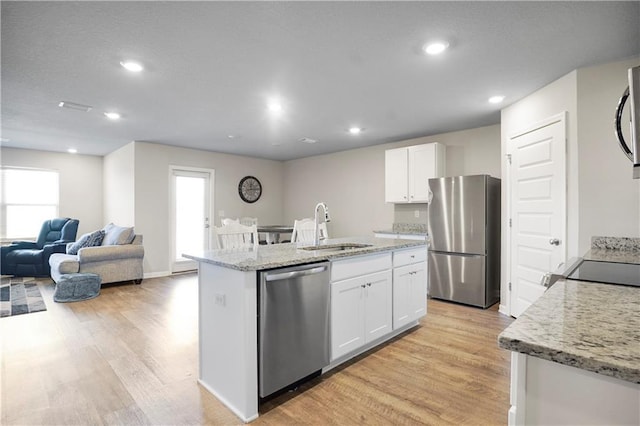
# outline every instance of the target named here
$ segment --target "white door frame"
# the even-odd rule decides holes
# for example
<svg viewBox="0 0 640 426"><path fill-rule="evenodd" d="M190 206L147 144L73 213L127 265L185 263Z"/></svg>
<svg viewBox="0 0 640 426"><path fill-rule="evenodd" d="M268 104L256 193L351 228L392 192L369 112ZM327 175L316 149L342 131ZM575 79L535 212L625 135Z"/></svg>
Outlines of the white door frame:
<svg viewBox="0 0 640 426"><path fill-rule="evenodd" d="M175 200L175 188L173 176L175 171L183 171L205 173L209 173L209 207L208 216L209 220L208 243L209 248L213 247L212 235L213 217L214 208L215 180L215 170L213 169L174 165L170 163L168 172L169 176L169 249L168 270L173 274L173 264L176 258L175 247L175 220L176 220L174 208ZM194 261L193 269L197 269L197 265Z"/></svg>
<svg viewBox="0 0 640 426"><path fill-rule="evenodd" d="M565 130L565 142L567 131L567 112L564 111L534 123L519 131L515 132L508 137L506 143L506 154L505 158L506 166L506 211L507 215L506 220L506 273L507 277L503 282L507 285L506 298L506 304L501 300L500 304L506 308L505 314L512 315L512 307L511 303L512 289L510 284L512 283L512 275L511 264L512 256L511 252L512 248L512 230L509 221L512 216L512 187L511 183L512 175L511 165L512 147L510 142L515 138L553 124L557 122L562 122ZM568 197L565 196L565 226L563 240L564 259L567 259L567 246L566 242L568 233L567 224L568 226ZM565 157L565 181L568 186L568 175L567 170L569 158ZM565 151L567 150L567 146L565 146Z"/></svg>

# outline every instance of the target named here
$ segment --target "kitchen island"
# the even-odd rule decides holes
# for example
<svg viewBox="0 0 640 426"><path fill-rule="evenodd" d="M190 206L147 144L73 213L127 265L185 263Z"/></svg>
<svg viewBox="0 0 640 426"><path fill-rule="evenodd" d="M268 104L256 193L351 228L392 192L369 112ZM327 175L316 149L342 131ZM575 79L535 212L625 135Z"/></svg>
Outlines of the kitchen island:
<svg viewBox="0 0 640 426"><path fill-rule="evenodd" d="M509 424L640 424L640 288L636 287L572 280L560 280L547 291L498 337L499 346L512 351L511 364L511 408L509 412ZM614 250L595 247L584 256L586 260L640 263L640 252Z"/></svg>
<svg viewBox="0 0 640 426"><path fill-rule="evenodd" d="M199 382L244 421L250 421L258 417L258 319L259 315L258 290L258 277L261 272L281 268L329 261L331 266L331 290L332 321L331 362L322 371L326 371L355 356L417 325L418 319L426 313L426 243L422 241L361 237L324 240L322 246L337 247L345 243L355 243L361 247L344 249L310 250L295 243L261 246L248 250L215 250L183 255L199 262ZM350 303L364 303L371 293L376 308L354 320L370 321L375 326L366 328L364 324L354 324L353 314L365 310L367 306L351 307ZM359 281L368 277L375 277L376 281L371 280ZM381 283L380 292L376 289L376 282ZM353 335L361 329L363 336Z"/></svg>

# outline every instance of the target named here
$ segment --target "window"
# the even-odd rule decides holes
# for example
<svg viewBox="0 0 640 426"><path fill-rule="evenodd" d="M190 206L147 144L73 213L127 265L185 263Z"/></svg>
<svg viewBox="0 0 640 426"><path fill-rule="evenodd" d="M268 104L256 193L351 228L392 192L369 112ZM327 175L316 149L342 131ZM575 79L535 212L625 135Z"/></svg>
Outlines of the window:
<svg viewBox="0 0 640 426"><path fill-rule="evenodd" d="M44 221L58 216L59 192L59 176L58 171L32 169L2 168L0 176L0 239L17 239L36 238Z"/></svg>

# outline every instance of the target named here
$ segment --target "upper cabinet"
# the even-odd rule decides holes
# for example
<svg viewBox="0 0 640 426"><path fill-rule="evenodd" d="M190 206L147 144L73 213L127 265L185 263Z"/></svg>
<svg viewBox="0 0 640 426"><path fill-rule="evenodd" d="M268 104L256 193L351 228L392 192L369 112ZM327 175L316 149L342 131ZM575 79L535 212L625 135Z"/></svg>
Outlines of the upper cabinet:
<svg viewBox="0 0 640 426"><path fill-rule="evenodd" d="M385 201L392 203L427 203L429 194L428 179L445 176L445 146L438 143L426 144L386 150L385 155Z"/></svg>

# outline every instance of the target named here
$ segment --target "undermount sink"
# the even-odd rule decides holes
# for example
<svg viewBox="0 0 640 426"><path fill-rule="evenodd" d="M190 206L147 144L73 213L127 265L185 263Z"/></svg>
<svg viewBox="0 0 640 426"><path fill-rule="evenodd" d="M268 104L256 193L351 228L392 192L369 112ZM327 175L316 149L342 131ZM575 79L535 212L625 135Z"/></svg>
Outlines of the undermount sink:
<svg viewBox="0 0 640 426"><path fill-rule="evenodd" d="M302 250L314 251L318 250L335 251L341 251L360 248L371 247L373 244L351 243L339 243L341 244L321 245L313 246L301 247Z"/></svg>

